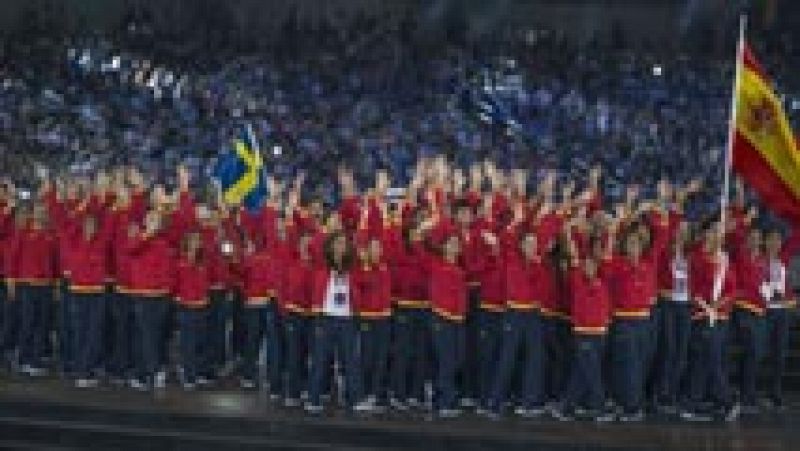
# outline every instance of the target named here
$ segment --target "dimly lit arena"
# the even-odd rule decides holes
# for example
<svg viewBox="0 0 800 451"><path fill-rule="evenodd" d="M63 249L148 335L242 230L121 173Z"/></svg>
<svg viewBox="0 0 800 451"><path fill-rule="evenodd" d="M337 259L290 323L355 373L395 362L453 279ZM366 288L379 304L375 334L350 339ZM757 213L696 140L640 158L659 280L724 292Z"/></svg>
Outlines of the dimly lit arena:
<svg viewBox="0 0 800 451"><path fill-rule="evenodd" d="M800 341L797 308L800 280L800 2L781 0L3 0L0 4L0 449L252 449L789 450L800 436Z"/></svg>

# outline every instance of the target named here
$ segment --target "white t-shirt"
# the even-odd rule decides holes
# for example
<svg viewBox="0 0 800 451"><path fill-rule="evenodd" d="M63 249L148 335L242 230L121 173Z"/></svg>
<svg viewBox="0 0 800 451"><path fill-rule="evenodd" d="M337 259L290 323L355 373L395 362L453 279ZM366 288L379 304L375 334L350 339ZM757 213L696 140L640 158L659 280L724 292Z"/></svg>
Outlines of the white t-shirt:
<svg viewBox="0 0 800 451"><path fill-rule="evenodd" d="M675 257L672 262L673 284L672 300L678 302L689 302L689 294L688 265L686 259L682 257Z"/></svg>
<svg viewBox="0 0 800 451"><path fill-rule="evenodd" d="M783 300L786 290L786 268L780 260L776 259L771 259L768 264L768 269L767 280L762 284L761 291L766 301L769 308L780 308L784 307Z"/></svg>
<svg viewBox="0 0 800 451"><path fill-rule="evenodd" d="M352 316L352 311L349 279L346 274L341 274L331 271L326 291L323 307L323 313L328 316L341 317L348 317Z"/></svg>

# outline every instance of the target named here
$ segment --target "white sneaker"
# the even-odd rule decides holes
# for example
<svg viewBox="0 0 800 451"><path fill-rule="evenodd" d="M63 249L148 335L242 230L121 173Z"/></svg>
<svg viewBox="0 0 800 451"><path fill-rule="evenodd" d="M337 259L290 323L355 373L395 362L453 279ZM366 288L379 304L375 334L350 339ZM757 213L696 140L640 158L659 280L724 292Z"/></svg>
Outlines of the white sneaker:
<svg viewBox="0 0 800 451"><path fill-rule="evenodd" d="M679 416L681 420L691 422L707 422L711 421L711 416L705 415L688 410L684 410L680 412Z"/></svg>
<svg viewBox="0 0 800 451"><path fill-rule="evenodd" d="M48 373L46 369L25 364L20 367L20 373L24 374L30 377L39 377L44 376Z"/></svg>
<svg viewBox="0 0 800 451"><path fill-rule="evenodd" d="M362 413L370 412L374 410L374 405L367 399L364 400L360 402L359 402L353 406L353 411L357 412Z"/></svg>
<svg viewBox="0 0 800 451"><path fill-rule="evenodd" d="M239 384L240 388L250 390L256 388L256 384L254 380L248 379L242 378L244 379L240 379Z"/></svg>
<svg viewBox="0 0 800 451"><path fill-rule="evenodd" d="M545 413L545 409L543 407L531 408L529 409L521 407L517 407L515 410L515 415L525 418L535 418L541 416Z"/></svg>
<svg viewBox="0 0 800 451"><path fill-rule="evenodd" d="M371 404L371 407L370 412L378 414L381 414L386 412L388 408L386 403L383 403L376 400L375 404Z"/></svg>
<svg viewBox="0 0 800 451"><path fill-rule="evenodd" d="M91 378L80 378L75 381L75 387L78 388L92 388L98 386L99 383L97 379Z"/></svg>
<svg viewBox="0 0 800 451"><path fill-rule="evenodd" d="M574 410L574 412L575 416L582 417L588 416L589 412L587 409L581 407L576 407Z"/></svg>
<svg viewBox="0 0 800 451"><path fill-rule="evenodd" d="M391 398L389 403L390 403L391 408L398 411L404 411L408 410L408 406L398 399L393 397L394 398Z"/></svg>
<svg viewBox="0 0 800 451"><path fill-rule="evenodd" d="M196 390L197 386L197 384L196 383L188 382L184 382L182 385L183 390L186 391L192 391Z"/></svg>
<svg viewBox="0 0 800 451"><path fill-rule="evenodd" d="M308 413L313 415L317 415L322 413L324 408L320 405L312 404L308 404L308 403L304 406L304 410Z"/></svg>
<svg viewBox="0 0 800 451"><path fill-rule="evenodd" d="M462 413L463 412L459 409L439 409L437 413L440 418L446 419L451 418L455 418L459 417Z"/></svg>
<svg viewBox="0 0 800 451"><path fill-rule="evenodd" d="M601 413L594 416L593 419L596 423L604 423L613 422L616 418L614 414L605 412Z"/></svg>
<svg viewBox="0 0 800 451"><path fill-rule="evenodd" d="M573 421L574 417L567 411L565 407L561 406L551 405L548 409L549 414L556 420L563 422Z"/></svg>
<svg viewBox="0 0 800 451"><path fill-rule="evenodd" d="M167 376L166 371L161 371L157 372L154 381L154 387L158 389L162 389L165 388L166 384L166 380Z"/></svg>
<svg viewBox="0 0 800 451"><path fill-rule="evenodd" d="M135 378L133 378L129 380L129 384L131 388L137 391L144 392L149 391L149 386L146 382L140 381L142 380Z"/></svg>
<svg viewBox="0 0 800 451"><path fill-rule="evenodd" d="M460 404L462 408L471 408L476 406L477 404L474 398L463 398L460 400Z"/></svg>
<svg viewBox="0 0 800 451"><path fill-rule="evenodd" d="M736 421L739 417L741 413L741 406L739 403L735 403L728 411L725 416L724 420L727 422L732 422Z"/></svg>
<svg viewBox="0 0 800 451"><path fill-rule="evenodd" d="M284 407L291 408L298 407L301 405L301 401L299 399L295 398L284 398L284 399L283 403Z"/></svg>
<svg viewBox="0 0 800 451"><path fill-rule="evenodd" d="M637 411L636 413L630 414L624 414L619 416L619 421L624 422L632 422L630 423L640 422L644 420L644 413L641 411Z"/></svg>

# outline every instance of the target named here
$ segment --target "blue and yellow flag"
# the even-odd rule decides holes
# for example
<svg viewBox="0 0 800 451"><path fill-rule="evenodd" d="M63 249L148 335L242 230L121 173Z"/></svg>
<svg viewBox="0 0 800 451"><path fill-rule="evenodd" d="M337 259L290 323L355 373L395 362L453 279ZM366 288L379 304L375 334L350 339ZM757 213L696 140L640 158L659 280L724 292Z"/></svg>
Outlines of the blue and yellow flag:
<svg viewBox="0 0 800 451"><path fill-rule="evenodd" d="M220 184L224 200L230 205L243 205L249 209L254 210L260 208L267 194L267 188L262 159L258 151L258 147L252 132L247 127L242 127L237 137L233 140L232 148L219 157L214 173Z"/></svg>

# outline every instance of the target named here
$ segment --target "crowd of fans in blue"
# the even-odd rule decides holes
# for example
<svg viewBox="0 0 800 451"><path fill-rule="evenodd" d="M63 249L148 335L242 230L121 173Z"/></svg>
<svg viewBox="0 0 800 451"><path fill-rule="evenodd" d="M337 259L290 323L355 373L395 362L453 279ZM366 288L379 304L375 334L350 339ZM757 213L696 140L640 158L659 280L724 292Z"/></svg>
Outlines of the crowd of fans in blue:
<svg viewBox="0 0 800 451"><path fill-rule="evenodd" d="M607 170L609 196L621 193L628 182L651 186L663 175L679 183L700 176L709 187L720 184L734 59L675 52L664 58L654 52L625 50L625 46L594 43L577 44L550 30L520 30L483 44L464 44L458 39L422 46L405 39L406 27L386 30L379 23L361 18L343 28L316 27L314 32L288 27L282 40L263 50L182 48L173 40L137 29L134 23L112 36L50 37L44 33L4 37L0 79L0 173L15 174L23 186L43 164L55 171L88 172L122 162L134 162L159 178L178 162L188 163L198 175L210 174L216 157L227 148L238 124L251 122L266 154L268 170L281 177L307 171L312 193L330 203L337 201L332 175L341 162L354 166L357 180L366 186L377 169L385 168L400 185L406 184L414 162L421 156L445 153L463 167L488 157L502 166L558 170L562 177L580 180L592 164L601 163ZM520 125L513 135L476 117L459 102L459 94L466 89L491 88L491 94ZM768 64L775 62L775 77L783 86L792 120L797 122L800 97L793 97L789 82L792 50L786 39L771 43ZM715 208L715 190L697 208Z"/></svg>

